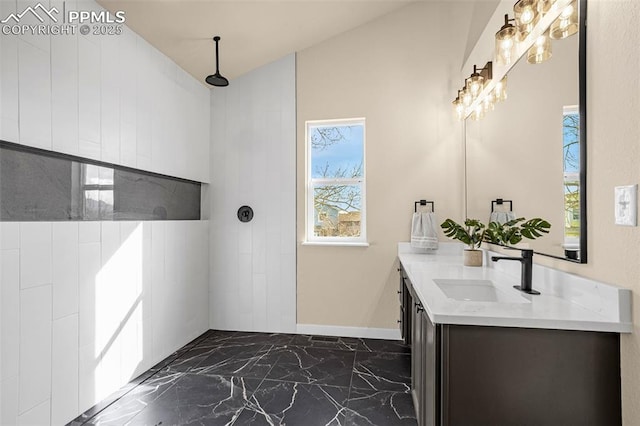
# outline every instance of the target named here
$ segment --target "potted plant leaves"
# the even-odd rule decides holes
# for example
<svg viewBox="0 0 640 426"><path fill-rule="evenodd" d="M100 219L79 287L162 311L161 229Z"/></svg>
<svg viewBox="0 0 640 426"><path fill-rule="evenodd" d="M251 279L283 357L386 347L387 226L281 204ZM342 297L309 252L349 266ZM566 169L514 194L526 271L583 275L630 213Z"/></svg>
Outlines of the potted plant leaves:
<svg viewBox="0 0 640 426"><path fill-rule="evenodd" d="M484 238L489 243L507 246L518 244L524 238L533 240L550 232L551 224L547 221L540 218L535 218L527 220L521 217L506 222L502 224L495 222L490 222L487 227Z"/></svg>
<svg viewBox="0 0 640 426"><path fill-rule="evenodd" d="M463 260L465 266L482 266L483 262L483 253L479 248L484 240L486 229L485 225L478 220L474 219L465 219L464 226L459 224L451 219L446 219L441 225L445 235L450 238L458 240L467 245L467 248L464 249Z"/></svg>
<svg viewBox="0 0 640 426"><path fill-rule="evenodd" d="M511 246L519 243L524 239L535 239L548 233L552 225L547 221L540 218L535 218L527 220L521 217L508 221L503 224L496 222L491 222L486 226L477 219L466 219L463 226L451 219L446 219L441 225L446 236L455 240L458 240L467 245L463 254L464 266L482 266L483 262L482 250L480 250L480 245L484 242L505 246Z"/></svg>

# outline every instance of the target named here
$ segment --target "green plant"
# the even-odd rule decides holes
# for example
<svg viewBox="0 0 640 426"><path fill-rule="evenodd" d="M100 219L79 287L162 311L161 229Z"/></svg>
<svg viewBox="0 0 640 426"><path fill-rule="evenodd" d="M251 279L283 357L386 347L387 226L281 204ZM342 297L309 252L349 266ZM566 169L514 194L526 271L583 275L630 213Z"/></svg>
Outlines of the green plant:
<svg viewBox="0 0 640 426"><path fill-rule="evenodd" d="M495 222L489 223L484 236L484 241L495 244L506 245L514 245L518 243L524 238L531 239L535 239L549 233L549 229L551 228L551 224L545 220L540 218L535 218L527 220L524 218L518 218L506 222L502 224Z"/></svg>
<svg viewBox="0 0 640 426"><path fill-rule="evenodd" d="M441 227L444 231L445 236L460 241L468 246L472 250L477 249L485 239L486 226L476 219L466 219L463 226L459 224L451 219L446 219L441 225Z"/></svg>

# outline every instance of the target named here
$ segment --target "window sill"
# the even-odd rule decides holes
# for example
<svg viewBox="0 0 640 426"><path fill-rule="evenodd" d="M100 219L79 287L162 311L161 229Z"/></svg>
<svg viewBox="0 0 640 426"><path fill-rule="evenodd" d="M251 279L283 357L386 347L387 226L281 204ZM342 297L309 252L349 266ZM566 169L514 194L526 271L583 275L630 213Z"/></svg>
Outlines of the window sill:
<svg viewBox="0 0 640 426"><path fill-rule="evenodd" d="M333 241L329 242L307 241L303 241L300 245L307 246L328 246L351 247L368 247L371 245L367 242L343 242Z"/></svg>

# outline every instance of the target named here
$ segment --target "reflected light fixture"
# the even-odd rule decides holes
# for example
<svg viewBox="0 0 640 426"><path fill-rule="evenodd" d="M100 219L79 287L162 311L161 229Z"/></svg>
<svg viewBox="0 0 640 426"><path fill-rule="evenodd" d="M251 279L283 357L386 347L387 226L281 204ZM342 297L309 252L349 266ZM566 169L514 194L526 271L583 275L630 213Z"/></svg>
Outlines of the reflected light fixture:
<svg viewBox="0 0 640 426"><path fill-rule="evenodd" d="M481 119L484 118L484 108L482 104L483 103L478 103L474 109L473 113L472 114L472 119L476 121Z"/></svg>
<svg viewBox="0 0 640 426"><path fill-rule="evenodd" d="M515 38L517 31L515 26L511 22L515 19L509 19L507 14L505 14L504 24L495 36L495 59L497 64L502 65L510 65L515 58L516 52L516 42Z"/></svg>
<svg viewBox="0 0 640 426"><path fill-rule="evenodd" d="M493 94L494 96L495 102L505 101L507 98L507 93L506 89L507 85L507 77L506 75L498 82L497 82L494 88Z"/></svg>
<svg viewBox="0 0 640 426"><path fill-rule="evenodd" d="M473 100L473 98L469 89L465 86L462 90L461 94L461 98L464 106L466 107L470 106Z"/></svg>
<svg viewBox="0 0 640 426"><path fill-rule="evenodd" d="M519 39L522 40L529 34L539 19L537 0L519 0L514 6L515 19L517 28L518 29Z"/></svg>
<svg viewBox="0 0 640 426"><path fill-rule="evenodd" d="M547 14L552 8L555 2L555 0L538 0L538 6L537 8L538 12L541 16L541 17Z"/></svg>
<svg viewBox="0 0 640 426"><path fill-rule="evenodd" d="M492 90L491 92L487 94L484 98L482 103L483 105L483 109L485 112L489 112L494 110L495 108L495 98L494 93Z"/></svg>
<svg viewBox="0 0 640 426"><path fill-rule="evenodd" d="M577 33L579 28L578 17L578 11L577 2L575 0L561 12L559 17L553 22L550 28L550 37L557 40L566 38Z"/></svg>
<svg viewBox="0 0 640 426"><path fill-rule="evenodd" d="M222 39L218 36L214 36L213 39L215 43L216 55L216 70L215 74L207 76L205 80L208 84L218 87L224 87L229 85L229 81L219 73L219 61L218 42Z"/></svg>
<svg viewBox="0 0 640 426"><path fill-rule="evenodd" d="M529 50L527 54L527 61L532 64L538 64L543 62L552 57L551 42L547 32L537 38L533 45Z"/></svg>

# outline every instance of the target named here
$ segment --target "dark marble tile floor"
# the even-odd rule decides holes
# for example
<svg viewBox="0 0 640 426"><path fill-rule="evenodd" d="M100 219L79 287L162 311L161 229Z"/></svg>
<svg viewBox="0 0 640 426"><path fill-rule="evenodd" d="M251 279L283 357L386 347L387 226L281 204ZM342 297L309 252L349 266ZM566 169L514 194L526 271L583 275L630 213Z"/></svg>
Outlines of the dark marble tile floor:
<svg viewBox="0 0 640 426"><path fill-rule="evenodd" d="M410 393L410 352L408 347L397 341L316 336L219 331L210 330L128 384L109 398L76 418L70 425L143 425L148 426L195 425L233 425L344 426L361 425L374 426L417 425Z"/></svg>

